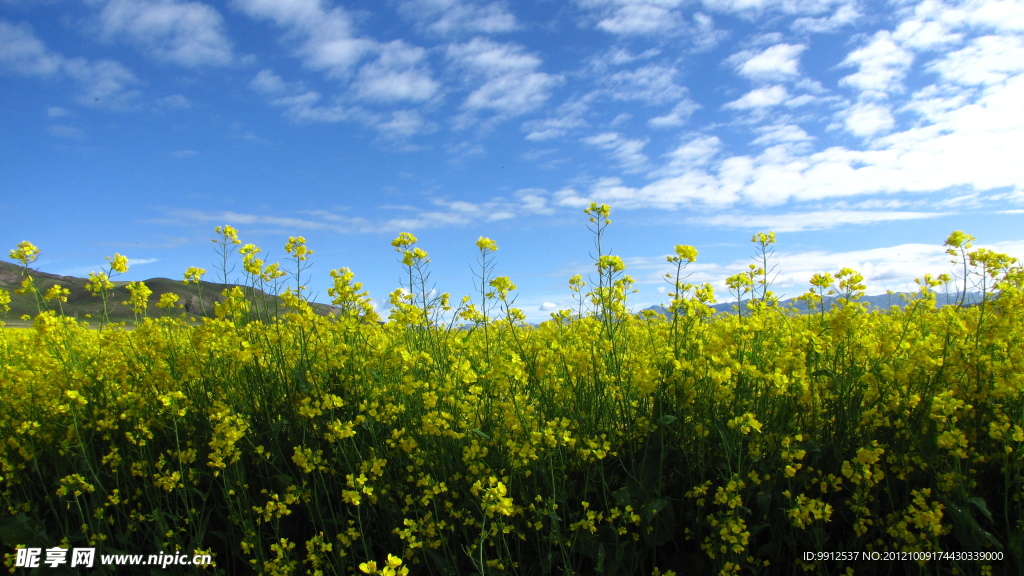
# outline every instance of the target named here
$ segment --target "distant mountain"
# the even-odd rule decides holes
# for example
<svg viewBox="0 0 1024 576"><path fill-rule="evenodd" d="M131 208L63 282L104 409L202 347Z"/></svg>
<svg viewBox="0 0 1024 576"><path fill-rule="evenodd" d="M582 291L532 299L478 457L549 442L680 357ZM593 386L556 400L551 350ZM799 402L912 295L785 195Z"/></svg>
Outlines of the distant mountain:
<svg viewBox="0 0 1024 576"><path fill-rule="evenodd" d="M191 317L214 317L214 305L225 287L234 286L204 281L200 282L202 299L199 295L200 291L195 284L184 285L182 281L163 278L153 278L143 281L153 293L149 299L148 317L179 316L182 312ZM70 276L63 276L35 270L29 270L40 293L44 294L53 284L59 284L71 292L67 302L61 305L64 315L84 320L88 315L96 323L102 314L102 300L84 288L89 279ZM25 324L19 318L26 314L34 317L37 312L37 301L33 294L15 294L16 290L20 289L24 271L21 266L6 262L0 261L0 289L6 289L11 295L11 310L2 318L7 324L16 325ZM112 281L115 286L108 298L108 316L111 322L134 322L134 313L128 305L123 304L130 296L125 281ZM277 297L258 290L243 287L253 303L265 304L271 311L281 304ZM179 295L178 304L185 308L163 309L154 306L165 292ZM312 302L311 307L319 314L326 315L339 311L336 306ZM46 302L50 309L59 310L55 303Z"/></svg>
<svg viewBox="0 0 1024 576"><path fill-rule="evenodd" d="M889 310L892 306L905 307L908 297L912 297L911 293L900 292L899 293L865 296L861 297L860 301L868 304L868 310ZM801 313L808 313L808 306L806 302L793 298L779 301L780 307L794 309ZM736 314L737 301L728 301L714 304L710 306L719 313ZM954 295L937 294L936 299L937 306L954 305L959 301ZM982 292L972 292L967 294L965 305L975 305L981 302ZM835 304L837 297L826 297L823 302L826 312ZM668 316L668 309L660 304L646 308ZM750 301L746 300L742 303L745 305Z"/></svg>

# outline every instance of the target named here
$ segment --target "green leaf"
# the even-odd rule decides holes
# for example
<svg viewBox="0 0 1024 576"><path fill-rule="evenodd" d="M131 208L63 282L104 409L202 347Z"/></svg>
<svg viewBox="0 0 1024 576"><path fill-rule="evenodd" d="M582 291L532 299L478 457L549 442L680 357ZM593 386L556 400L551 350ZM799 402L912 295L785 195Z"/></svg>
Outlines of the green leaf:
<svg viewBox="0 0 1024 576"><path fill-rule="evenodd" d="M945 505L954 526L954 535L963 548L967 550L977 550L983 548L986 543L990 543L997 551L1003 551L1003 546L992 534L982 528L969 512L958 506L941 494L936 497Z"/></svg>
<svg viewBox="0 0 1024 576"><path fill-rule="evenodd" d="M772 495L770 491L762 491L757 494L756 499L758 509L760 513L766 516L770 513L771 509Z"/></svg>
<svg viewBox="0 0 1024 576"><path fill-rule="evenodd" d="M968 503L973 504L982 514L990 523L992 521L992 517L991 513L988 509L986 503L984 499L980 497L974 497L967 499Z"/></svg>
<svg viewBox="0 0 1024 576"><path fill-rule="evenodd" d="M641 516L644 522L650 522L654 519L656 515L668 506L669 502L668 498L652 498L645 502L641 509Z"/></svg>
<svg viewBox="0 0 1024 576"><path fill-rule="evenodd" d="M0 542L11 548L21 545L28 547L49 547L51 540L46 536L44 526L38 520L30 518L22 512L15 516L0 522Z"/></svg>
<svg viewBox="0 0 1024 576"><path fill-rule="evenodd" d="M628 487L622 487L614 492L612 494L615 499L616 503L621 506L628 505L632 503L632 495Z"/></svg>

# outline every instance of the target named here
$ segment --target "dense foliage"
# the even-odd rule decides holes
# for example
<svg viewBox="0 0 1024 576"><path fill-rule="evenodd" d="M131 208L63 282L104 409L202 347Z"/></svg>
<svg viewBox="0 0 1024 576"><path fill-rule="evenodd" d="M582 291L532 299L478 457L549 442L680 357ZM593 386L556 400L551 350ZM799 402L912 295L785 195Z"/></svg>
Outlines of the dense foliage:
<svg viewBox="0 0 1024 576"><path fill-rule="evenodd" d="M743 308L738 315L712 314L713 289L685 283L685 266L698 256L691 246L676 247L669 314L630 314L625 302L632 285L622 260L601 249L610 210L594 204L588 211L598 253L594 277L569 281L579 305L532 327L513 306L514 283L495 275L494 242L479 240L479 296L456 304L431 288L427 254L408 233L393 242L405 269L404 287L392 294L391 318L381 323L349 270L333 271L335 315L317 316L304 300L301 273L308 251L302 238L289 239L294 286L280 295L287 308L274 315L255 309L242 288L224 290L212 319L146 318L150 299L172 308L176 299L146 294L131 302L140 319L130 330L98 320L103 329L42 309L30 329L0 329L0 430L0 483L6 511L0 535L7 548L93 545L102 550L141 553L176 550L212 553L219 574L835 574L839 573L1010 574L1023 570L1024 372L1024 275L1013 259L971 247L971 237L955 232L946 243L961 267L953 283L985 292L981 305L936 308L932 288L947 279L921 278L921 291L902 308L870 313L857 301L864 288L855 271L815 275L806 301L839 296L839 305L802 315L779 307L770 289L772 233L754 236L759 264L727 281ZM863 552L989 552L990 562L953 556L917 561L866 561ZM250 285L285 277L280 268L258 260L258 247L238 247ZM217 228L226 270L240 243L233 228ZM25 242L11 254L27 268L38 251ZM807 559L806 552L857 552L856 559ZM102 296L108 276L97 275L92 286ZM123 271L127 263L114 256L110 272ZM189 269L185 282L197 282L203 270Z"/></svg>

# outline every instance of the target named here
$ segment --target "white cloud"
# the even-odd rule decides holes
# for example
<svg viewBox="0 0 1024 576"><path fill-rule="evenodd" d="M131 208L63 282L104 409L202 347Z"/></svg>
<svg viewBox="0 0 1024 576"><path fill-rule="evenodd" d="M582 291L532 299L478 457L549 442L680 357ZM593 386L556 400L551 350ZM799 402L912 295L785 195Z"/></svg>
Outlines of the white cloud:
<svg viewBox="0 0 1024 576"><path fill-rule="evenodd" d="M660 50L656 48L651 48L641 53L637 54L632 53L628 49L620 47L615 47L610 49L605 53L598 56L591 62L594 69L600 72L606 71L609 66L620 66L634 62L638 60L644 60L652 58L660 54Z"/></svg>
<svg viewBox="0 0 1024 576"><path fill-rule="evenodd" d="M853 3L840 5L834 13L826 17L802 17L795 20L792 26L793 30L800 32L821 33L833 32L843 27L850 25L854 23L863 16L857 9Z"/></svg>
<svg viewBox="0 0 1024 576"><path fill-rule="evenodd" d="M700 52L712 49L729 34L725 31L717 29L712 17L702 12L693 12L690 20L687 16L686 11L682 9L687 2L683 0L576 0L576 3L589 13L589 19L597 29L619 36L635 36L687 37L693 44L693 50Z"/></svg>
<svg viewBox="0 0 1024 576"><path fill-rule="evenodd" d="M939 73L945 80L966 86L989 85L1002 82L1014 75L1024 73L1024 39L1017 36L984 36L973 40L965 48L948 54L929 65L930 69Z"/></svg>
<svg viewBox="0 0 1024 576"><path fill-rule="evenodd" d="M437 93L439 85L431 76L429 72L423 65L426 54L424 49L411 46L401 41L394 41L380 47L380 55L377 60L362 67L354 83L354 89L358 97L365 99L388 102L401 100L420 101L429 99Z"/></svg>
<svg viewBox="0 0 1024 576"><path fill-rule="evenodd" d="M975 0L968 3L969 8L967 18L969 22L978 25L990 26L1001 32L1019 32L1024 31L1024 6L1019 1L1009 0Z"/></svg>
<svg viewBox="0 0 1024 576"><path fill-rule="evenodd" d="M609 152L611 156L617 160L623 171L628 173L641 171L647 166L648 160L642 151L649 141L648 139L636 140L625 138L620 133L609 132L582 139L587 144Z"/></svg>
<svg viewBox="0 0 1024 576"><path fill-rule="evenodd" d="M748 17L753 17L761 13L772 11L792 15L816 15L828 12L831 8L836 7L836 11L842 11L845 7L855 3L850 0L703 0L702 4L708 9L713 11L738 13Z"/></svg>
<svg viewBox="0 0 1024 576"><path fill-rule="evenodd" d="M666 34L674 35L679 33L683 27L683 18L676 9L684 3L680 0L575 0L581 7L595 14L596 27L612 34L627 35Z"/></svg>
<svg viewBox="0 0 1024 576"><path fill-rule="evenodd" d="M694 24L692 36L695 46L698 51L706 51L712 49L728 36L728 32L715 28L713 17L697 11L693 16L693 20Z"/></svg>
<svg viewBox="0 0 1024 576"><path fill-rule="evenodd" d="M529 214L552 214L553 210L549 204L549 194L546 190L530 188L518 190L515 194L521 212Z"/></svg>
<svg viewBox="0 0 1024 576"><path fill-rule="evenodd" d="M735 54L727 60L735 66L737 72L743 76L758 81L779 81L799 76L799 56L806 50L806 46L801 44L787 44L783 43L772 46L759 52L745 51Z"/></svg>
<svg viewBox="0 0 1024 576"><path fill-rule="evenodd" d="M913 280L928 274L936 275L950 270L948 258L941 243L942 239L938 237L935 244L905 244L868 249L844 251L830 251L818 250L795 252L777 250L772 260L778 267L779 274L772 286L778 291L792 297L807 291L812 275L820 273L835 273L844 268L850 268L863 275L867 294L884 294L888 289L897 292L915 292L917 287ZM728 270L739 269L747 263L740 261L732 264ZM893 304L900 303L894 299Z"/></svg>
<svg viewBox="0 0 1024 576"><path fill-rule="evenodd" d="M400 5L400 10L406 15L418 21L420 26L431 32L445 36L460 34L492 34L510 32L518 28L515 16L509 12L504 5L496 2L488 3L473 2L464 0L407 0Z"/></svg>
<svg viewBox="0 0 1024 576"><path fill-rule="evenodd" d="M305 65L312 69L326 71L329 75L346 76L357 63L376 47L376 41L357 37L351 17L343 10L337 7L326 9L320 0L234 0L235 5L251 17L269 19L290 31L288 36L303 39L297 53L304 58Z"/></svg>
<svg viewBox="0 0 1024 576"><path fill-rule="evenodd" d="M320 91L307 89L302 82L287 82L268 68L257 73L249 83L249 87L267 97L270 104L284 109L285 116L296 122L322 122L333 123L361 119L370 124L381 121L369 115L361 114L359 110L343 105L339 102L324 105Z"/></svg>
<svg viewBox="0 0 1024 576"><path fill-rule="evenodd" d="M289 90L289 86L282 80L280 76L268 69L264 69L257 74L250 83L250 87L267 94L279 94Z"/></svg>
<svg viewBox="0 0 1024 576"><path fill-rule="evenodd" d="M100 16L101 29L106 37L124 36L158 58L185 66L222 65L232 61L232 52L230 44L224 32L223 19L217 11L208 5L197 2L183 2L176 0L111 0L103 6Z"/></svg>
<svg viewBox="0 0 1024 576"><path fill-rule="evenodd" d="M861 102L844 111L843 116L844 125L847 131L856 136L865 137L888 131L894 127L895 121L888 107L870 102Z"/></svg>
<svg viewBox="0 0 1024 576"><path fill-rule="evenodd" d="M635 185L625 185L621 180L604 178L583 192L568 188L555 195L559 205L575 207L592 201L605 202L623 208L681 209L690 207L716 209L746 202L756 206L777 206L790 202L807 202L856 197L874 198L931 192L926 201L936 207L952 194L975 203L1020 201L1024 178L1019 168L1020 141L1024 141L1024 115L1020 114L1020 102L1024 102L1024 74L987 88L983 94L954 106L925 106L920 125L879 135L891 129L889 112L870 103L859 103L861 114L849 117L849 129L870 137L870 150L857 150L836 146L809 152L809 146L786 146L786 134L799 141L803 132L791 129L765 132L764 144L774 144L756 156L717 154L706 165L673 166L673 157L647 175L658 179Z"/></svg>
<svg viewBox="0 0 1024 576"><path fill-rule="evenodd" d="M329 104L325 105L321 103L321 94L314 90L304 90L299 84L286 85L285 92L275 95L269 100L272 105L284 108L286 116L297 122L325 122L332 123L345 121L353 119L353 110L339 104ZM265 90L266 86L255 80L250 85L259 90Z"/></svg>
<svg viewBox="0 0 1024 576"><path fill-rule="evenodd" d="M400 110L391 112L386 118L375 122L374 127L378 129L383 137L390 139L405 139L421 133L430 131L434 129L433 125L424 120L420 113L414 110Z"/></svg>
<svg viewBox="0 0 1024 576"><path fill-rule="evenodd" d="M677 103L669 113L665 115L652 118L648 121L648 125L655 128L665 128L680 127L686 124L695 111L701 108L699 104L687 98Z"/></svg>
<svg viewBox="0 0 1024 576"><path fill-rule="evenodd" d="M54 74L60 71L63 58L59 55L47 49L44 43L34 36L31 26L24 24L16 26L0 19L0 66L21 74L43 76Z"/></svg>
<svg viewBox="0 0 1024 576"><path fill-rule="evenodd" d="M76 99L83 105L96 106L119 110L125 110L135 107L140 93L128 87L138 82L132 72L117 62L109 60L102 60L91 62L81 57L63 61L62 67L66 74L77 81L83 91Z"/></svg>
<svg viewBox="0 0 1024 576"><path fill-rule="evenodd" d="M677 68L654 64L649 64L636 69L619 71L604 79L608 86L607 91L614 100L639 100L649 104L661 104L678 101L686 96L688 90L683 86L676 83L678 72Z"/></svg>
<svg viewBox="0 0 1024 576"><path fill-rule="evenodd" d="M530 141L542 141L562 137L571 131L588 125L583 116L587 110L587 104L581 101L571 101L560 106L556 111L557 115L543 120L535 120L524 123L522 129L527 132L526 139Z"/></svg>
<svg viewBox="0 0 1024 576"><path fill-rule="evenodd" d="M678 34L683 27L683 20L680 14L666 7L652 3L642 3L636 2L623 5L618 7L610 14L597 23L597 27L612 34L627 35Z"/></svg>
<svg viewBox="0 0 1024 576"><path fill-rule="evenodd" d="M139 92L130 88L137 80L133 73L121 64L111 60L90 61L84 58L67 58L48 49L42 41L35 37L29 26L15 26L0 20L0 65L17 73L36 76L64 75L74 80L78 85L79 92L75 100L83 105L119 110L132 109L137 103Z"/></svg>
<svg viewBox="0 0 1024 576"><path fill-rule="evenodd" d="M809 142L814 139L804 131L801 127L790 124L778 124L759 127L757 131L761 135L751 143L763 145L794 144L800 144Z"/></svg>
<svg viewBox="0 0 1024 576"><path fill-rule="evenodd" d="M789 99L789 95L785 87L778 85L774 85L766 87L755 89L736 100L726 104L722 107L729 109L741 109L739 110L762 108L776 106L785 102Z"/></svg>
<svg viewBox="0 0 1024 576"><path fill-rule="evenodd" d="M503 44L480 38L476 38L467 43L449 45L447 56L458 66L469 73L470 78L481 84L467 96L462 106L470 112L490 110L502 116L515 116L534 110L548 100L551 90L562 81L561 77L537 71L543 62L535 56L525 52L521 46L514 44Z"/></svg>
<svg viewBox="0 0 1024 576"><path fill-rule="evenodd" d="M938 21L907 20L900 24L893 33L892 38L902 46L908 47L917 50L924 50L936 48L951 44L959 43L962 39L962 34L950 32L948 26Z"/></svg>
<svg viewBox="0 0 1024 576"><path fill-rule="evenodd" d="M676 148L664 155L668 160L667 164L650 175L655 176L678 176L693 170L700 169L710 164L711 160L720 153L723 145L722 141L716 136L696 134L691 136Z"/></svg>
<svg viewBox="0 0 1024 576"><path fill-rule="evenodd" d="M938 235L932 244L911 243L856 250L836 251L816 250L786 251L787 238L781 236L769 264L776 267L777 276L773 277L772 290L783 298L792 298L806 292L810 287L809 282L813 275L823 273L834 274L843 268L850 268L863 275L867 287L865 292L870 295L884 295L888 289L894 292L916 292L918 287L914 280L928 274L935 276L945 272L954 272L942 245L943 235ZM697 262L687 267L692 283L710 283L715 289L719 302L729 302L731 297L724 279L733 273L747 269L748 258L725 263ZM664 255L653 257L637 257L625 259L630 269L646 272L641 274L633 273L639 284L664 285L664 275L675 271L665 261ZM1018 254L1024 251L1024 244L1017 242L1004 242L983 246L999 253ZM944 298L945 288L939 287L940 298ZM955 287L949 285L949 294L955 293ZM894 297L892 304L900 303L899 297ZM759 231L767 228L750 227Z"/></svg>
<svg viewBox="0 0 1024 576"><path fill-rule="evenodd" d="M691 222L715 228L739 228L757 230L771 230L777 232L790 232L828 229L848 225L868 225L882 222L914 220L939 217L947 214L932 212L886 211L822 210L824 211L795 212L776 214L754 213L736 213L690 218Z"/></svg>
<svg viewBox="0 0 1024 576"><path fill-rule="evenodd" d="M913 61L913 54L902 48L893 41L890 32L882 30L876 33L868 44L849 53L841 65L859 67L858 72L844 77L840 82L861 91L865 97L886 97L889 93L902 92L902 81Z"/></svg>
<svg viewBox="0 0 1024 576"><path fill-rule="evenodd" d="M47 116L51 118L62 117L70 115L70 111L64 108L60 107L47 107Z"/></svg>

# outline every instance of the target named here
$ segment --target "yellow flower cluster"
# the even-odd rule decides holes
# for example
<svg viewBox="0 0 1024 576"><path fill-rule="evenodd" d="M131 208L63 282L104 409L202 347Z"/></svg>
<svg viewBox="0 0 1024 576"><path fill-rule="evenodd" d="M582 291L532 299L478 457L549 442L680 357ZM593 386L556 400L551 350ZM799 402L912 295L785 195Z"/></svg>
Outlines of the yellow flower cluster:
<svg viewBox="0 0 1024 576"><path fill-rule="evenodd" d="M901 308L872 312L857 303L864 280L852 269L814 276L807 301L841 298L804 316L778 306L765 283L766 260L737 276L730 286L757 301L736 315L713 314L714 290L682 282L681 267L697 258L697 249L679 244L669 259L673 303L667 315L628 313L625 261L598 248L598 278L569 280L576 306L532 327L509 305L517 286L483 257L478 308L426 291L429 257L407 232L393 242L406 273L389 321L381 324L366 293L347 267L331 271L336 314L317 315L298 285L277 294L280 310L270 314L251 286L231 286L212 299L215 318L146 317L152 291L141 282L126 283L127 303L139 316L132 329L95 330L56 309L68 299L67 287L26 276L24 289L47 303L28 328L0 329L0 384L7 400L0 409L0 481L10 533L40 533L71 546L99 542L116 549L214 550L218 564L211 573L315 574L568 573L687 574L683 551L714 574L841 573L859 564L805 559L807 550L933 552L967 546L978 552L1007 553L1024 525L1024 399L1024 274L1008 259L973 249L967 234L947 240L961 264L958 280L994 289L981 304L937 307L932 278ZM227 225L217 229L222 255L238 257L252 282L271 281L282 270L257 258L260 251ZM108 271L89 278L90 290L106 295L129 262L115 254ZM604 235L611 209L595 204L587 209L594 231ZM292 237L285 249L298 263L311 253L303 237ZM205 270L190 267L179 290L200 291ZM23 242L10 256L27 267L39 250ZM763 233L753 238L765 260L776 237ZM154 298L167 312L179 305L176 293ZM486 257L498 246L482 236L475 246ZM963 574L984 574L983 564L963 563ZM19 295L0 291L0 309Z"/></svg>

